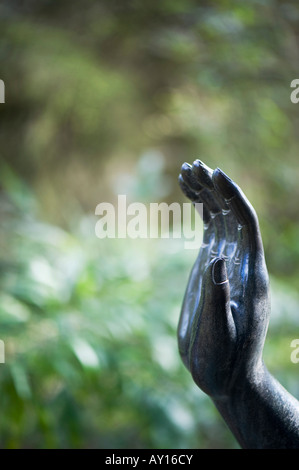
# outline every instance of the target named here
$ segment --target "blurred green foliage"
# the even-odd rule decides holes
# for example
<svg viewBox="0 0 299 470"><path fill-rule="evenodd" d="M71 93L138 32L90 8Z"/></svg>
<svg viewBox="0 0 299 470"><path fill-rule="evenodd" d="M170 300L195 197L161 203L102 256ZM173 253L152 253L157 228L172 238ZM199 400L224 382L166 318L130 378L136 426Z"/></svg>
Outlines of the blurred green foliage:
<svg viewBox="0 0 299 470"><path fill-rule="evenodd" d="M214 409L207 406L208 399L195 386L180 361L176 343L176 327L188 269L195 253L185 254L180 240L173 240L173 246L166 240L99 240L94 236L95 218L81 219L77 229L71 233L36 220L29 193L17 206L8 198L3 203L5 223L2 244L2 286L0 300L2 335L5 340L6 365L2 365L1 383L2 394L1 446L8 447L183 448L192 446L231 443L232 439Z"/></svg>
<svg viewBox="0 0 299 470"><path fill-rule="evenodd" d="M115 202L118 194L126 194L129 201L154 202L186 202L178 190L177 179L181 163L199 158L213 168L219 166L240 184L259 213L272 287L272 315L264 359L275 376L299 399L298 366L290 361L290 341L298 336L299 215L298 108L290 100L290 82L297 77L299 10L295 1L254 0L244 3L230 0L208 1L95 0L66 2L4 0L0 7L0 40L1 76L6 86L6 102L0 109L1 207L1 246L0 337L5 341L6 363L1 366L2 413L0 427L0 447L200 448L239 447L207 397L194 384L179 360L176 342L176 326L189 272L196 255L177 240L98 240L95 235L95 206L102 201Z"/></svg>

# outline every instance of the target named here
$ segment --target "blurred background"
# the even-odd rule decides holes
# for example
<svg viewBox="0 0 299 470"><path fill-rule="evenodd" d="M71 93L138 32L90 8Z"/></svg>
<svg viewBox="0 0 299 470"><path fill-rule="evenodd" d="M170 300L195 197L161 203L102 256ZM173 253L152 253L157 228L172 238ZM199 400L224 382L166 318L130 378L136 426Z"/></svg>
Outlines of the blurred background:
<svg viewBox="0 0 299 470"><path fill-rule="evenodd" d="M125 194L129 202L187 202L176 183L182 162L199 158L212 168L219 166L239 184L258 211L272 287L272 315L264 353L267 368L299 399L298 365L291 362L291 341L299 336L299 189L298 140L299 106L290 101L290 82L298 76L299 9L296 1L268 0L235 1L161 0L97 0L55 2L48 0L2 0L0 8L0 36L1 78L5 83L5 104L0 105L1 236L0 335L5 344L5 364L0 364L1 412L0 447L10 448L239 448L210 400L195 385L179 359L176 340L176 328L188 276L197 252L184 249L181 240L145 239L97 239L95 207L102 201L116 203L118 194Z"/></svg>

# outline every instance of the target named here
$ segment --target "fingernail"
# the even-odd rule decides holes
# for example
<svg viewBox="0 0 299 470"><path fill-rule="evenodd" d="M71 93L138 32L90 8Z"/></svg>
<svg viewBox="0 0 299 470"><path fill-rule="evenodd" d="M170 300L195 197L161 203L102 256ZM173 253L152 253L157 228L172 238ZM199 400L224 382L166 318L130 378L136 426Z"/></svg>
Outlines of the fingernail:
<svg viewBox="0 0 299 470"><path fill-rule="evenodd" d="M235 183L219 168L218 168L214 171L213 178L215 184L226 199L228 199L232 198L235 194Z"/></svg>
<svg viewBox="0 0 299 470"><path fill-rule="evenodd" d="M188 184L193 191L200 191L202 188L202 186L200 185L192 172L192 167L188 163L184 163L181 168L181 174L186 183Z"/></svg>
<svg viewBox="0 0 299 470"><path fill-rule="evenodd" d="M208 167L205 163L198 159L197 159L193 162L192 166L201 167L202 167L209 171L212 171L211 168Z"/></svg>
<svg viewBox="0 0 299 470"><path fill-rule="evenodd" d="M213 171L203 163L199 160L195 160L193 163L192 168L193 174L198 178L202 185L208 188L213 190L214 188L214 183L213 185L212 177Z"/></svg>
<svg viewBox="0 0 299 470"><path fill-rule="evenodd" d="M184 162L181 167L181 172L185 172L189 173L191 169L191 165L189 163L185 162Z"/></svg>
<svg viewBox="0 0 299 470"><path fill-rule="evenodd" d="M225 261L221 258L220 258L214 263L212 273L214 283L217 285L225 283L227 280L227 272L226 265Z"/></svg>

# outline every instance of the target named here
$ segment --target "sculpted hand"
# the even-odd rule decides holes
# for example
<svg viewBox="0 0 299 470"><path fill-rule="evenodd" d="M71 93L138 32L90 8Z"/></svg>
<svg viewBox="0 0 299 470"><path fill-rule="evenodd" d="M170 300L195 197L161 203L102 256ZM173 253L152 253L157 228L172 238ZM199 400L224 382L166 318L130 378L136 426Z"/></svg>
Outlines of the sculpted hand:
<svg viewBox="0 0 299 470"><path fill-rule="evenodd" d="M262 364L262 354L267 328L270 308L268 278L258 220L255 211L239 187L219 169L212 170L197 159L192 166L186 163L182 165L179 183L184 193L192 202L203 203L203 217L204 227L203 242L189 278L181 313L178 329L178 338L180 355L185 365L191 373L196 384L206 393L214 398L229 396L233 389L244 377L257 372Z"/></svg>

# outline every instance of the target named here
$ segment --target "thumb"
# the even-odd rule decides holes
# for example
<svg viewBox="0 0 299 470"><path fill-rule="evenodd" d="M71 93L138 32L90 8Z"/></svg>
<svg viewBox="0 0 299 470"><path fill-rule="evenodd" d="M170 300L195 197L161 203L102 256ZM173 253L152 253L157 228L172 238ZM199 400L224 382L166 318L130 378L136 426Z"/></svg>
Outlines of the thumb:
<svg viewBox="0 0 299 470"><path fill-rule="evenodd" d="M213 341L217 341L227 339L233 339L235 336L235 326L230 306L230 289L225 260L221 258L215 258L210 263L206 269L203 277L202 294L199 308L200 314L200 323L201 333L206 334Z"/></svg>
<svg viewBox="0 0 299 470"><path fill-rule="evenodd" d="M221 258L214 258L210 263L206 269L203 278L203 300L204 304L203 306L204 310L208 310L217 311L219 315L221 312L224 316L229 308L230 311L230 289L227 272L225 259Z"/></svg>
<svg viewBox="0 0 299 470"><path fill-rule="evenodd" d="M190 371L194 380L203 390L212 395L218 393L216 391L225 388L225 382L230 376L232 358L235 351L236 341L236 330L230 306L230 290L225 261L221 258L215 258L210 263L206 269L204 274L202 288L202 296L198 311L198 319L196 327L192 332L190 354L189 359L190 367Z"/></svg>

